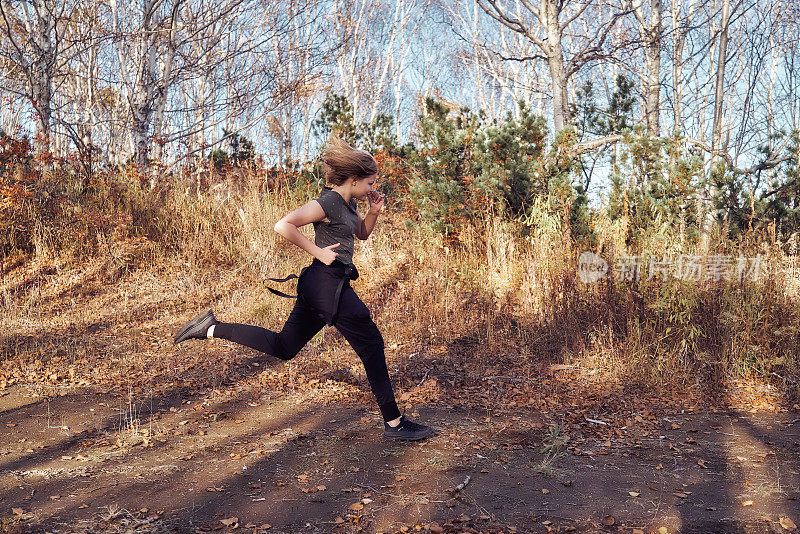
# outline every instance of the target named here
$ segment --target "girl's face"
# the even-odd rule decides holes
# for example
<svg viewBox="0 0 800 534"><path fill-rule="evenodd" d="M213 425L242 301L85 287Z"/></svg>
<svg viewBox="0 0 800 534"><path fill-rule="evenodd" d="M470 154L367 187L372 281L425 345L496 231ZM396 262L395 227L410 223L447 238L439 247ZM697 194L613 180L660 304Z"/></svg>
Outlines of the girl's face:
<svg viewBox="0 0 800 534"><path fill-rule="evenodd" d="M375 191L374 186L378 175L373 175L365 178L354 180L351 182L352 192L352 196L360 200L366 199L369 193Z"/></svg>

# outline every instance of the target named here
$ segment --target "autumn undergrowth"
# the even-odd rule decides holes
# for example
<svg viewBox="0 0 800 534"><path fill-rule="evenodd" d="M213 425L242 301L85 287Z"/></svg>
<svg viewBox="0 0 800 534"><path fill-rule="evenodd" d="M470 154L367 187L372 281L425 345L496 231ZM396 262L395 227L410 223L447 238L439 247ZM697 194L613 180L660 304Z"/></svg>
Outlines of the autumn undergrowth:
<svg viewBox="0 0 800 534"><path fill-rule="evenodd" d="M401 388L410 390L434 376L443 384L489 388L508 405L530 405L541 378L556 364L572 370L562 392L580 388L626 394L690 393L699 397L733 396L734 390L746 383L789 403L800 397L800 342L798 338L798 264L796 252L762 235L735 243L718 242L711 254L764 256L762 276L756 280L687 281L669 277L632 280L608 278L586 285L577 274L578 255L587 250L599 251L610 266L626 254L650 258L695 253L691 240L679 235L646 234L635 247L625 244L626 222L598 216L592 223L595 240L584 241L565 238L564 218L544 201L535 203L514 219L487 212L445 235L390 208L369 240L359 245L354 258L362 277L354 286L372 310L398 368L405 371ZM45 349L22 335L44 304L86 298L104 287L149 282L155 287L162 268L183 272L180 292L155 299L152 309L181 321L205 305L212 305L229 319L279 328L292 303L266 293L267 278L298 272L309 261L306 255L279 238L272 229L279 217L316 196L317 184L303 184L271 191L259 186L257 175L236 187L201 188L179 180L169 190L143 191L133 178L118 175L70 210L74 238L67 240L51 227L34 249L5 257L0 315L9 327L0 343L7 376L15 361L25 363L30 382L49 376L60 361L39 354ZM154 320L135 308L143 304L132 300L105 322ZM129 356L122 363L129 367L149 366L170 377L169 353L158 368L149 359ZM107 347L62 349L68 365L89 353L100 359ZM40 370L31 372L31 361L38 361ZM69 326L63 317L53 325Z"/></svg>

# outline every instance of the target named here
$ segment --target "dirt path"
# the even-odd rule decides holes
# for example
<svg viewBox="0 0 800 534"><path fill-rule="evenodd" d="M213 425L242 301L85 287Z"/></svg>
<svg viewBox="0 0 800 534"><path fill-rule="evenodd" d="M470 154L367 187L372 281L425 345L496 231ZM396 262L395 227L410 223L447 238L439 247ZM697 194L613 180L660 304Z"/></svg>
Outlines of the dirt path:
<svg viewBox="0 0 800 534"><path fill-rule="evenodd" d="M419 444L386 443L361 364L335 332L325 330L289 365L222 343L172 345L170 335L209 300L229 318L247 321L260 314L278 322L288 303L269 301L273 307L263 312L263 288L234 273L191 274L175 268L123 277L112 285L94 277L90 267L32 278L36 297L6 316L13 324L0 334L0 533L7 532L351 532L660 532L732 533L789 532L800 520L800 424L797 413L772 405L773 411L743 412L729 407L749 405L736 390L737 403L691 402L679 404L666 392L642 391L595 377L590 384L569 365L553 373L541 362L499 353L478 370L472 357L477 337L459 338L442 347L426 346L386 327L387 357L403 409L438 429L437 437ZM5 280L13 295L28 287L22 274Z"/></svg>
<svg viewBox="0 0 800 534"><path fill-rule="evenodd" d="M440 525L445 532L636 532L733 532L786 532L800 520L800 426L791 414L718 412L631 415L630 420L592 422L565 413L545 417L535 412L484 413L454 410L442 405L420 405L414 409L440 431L434 439L419 444L387 443L381 439L378 415L357 404L320 406L313 392L251 398L246 391L218 390L131 401L108 394L71 394L47 399L28 395L20 385L7 390L0 400L0 503L5 531L32 532L203 532L221 530L280 532L437 532Z"/></svg>

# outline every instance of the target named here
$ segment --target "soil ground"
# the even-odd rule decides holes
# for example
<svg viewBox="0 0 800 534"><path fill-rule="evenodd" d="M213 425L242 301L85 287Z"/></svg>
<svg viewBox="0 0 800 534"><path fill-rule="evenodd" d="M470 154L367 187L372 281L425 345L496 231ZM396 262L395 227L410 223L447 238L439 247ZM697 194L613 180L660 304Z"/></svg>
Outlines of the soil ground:
<svg viewBox="0 0 800 534"><path fill-rule="evenodd" d="M192 341L172 348L170 334L200 306L173 296L187 281L154 276L150 285L122 278L111 292L82 278L46 297L47 284L58 283L44 276L35 283L43 296L28 321L17 320L4 339L4 358L22 360L16 381L6 374L0 390L0 532L414 532L644 532L747 533L790 532L800 520L800 421L796 409L778 406L744 409L731 390L727 402L676 402L669 394L595 403L547 394L528 405L502 397L492 377L513 389L523 378L492 376L471 382L456 356L443 366L440 354L387 343L388 358L405 412L435 427L438 435L422 443L387 443L358 361L332 333L288 365L229 344ZM570 369L541 370L525 379L533 388ZM156 375L138 375L142 367L157 368ZM247 300L247 291L234 297Z"/></svg>

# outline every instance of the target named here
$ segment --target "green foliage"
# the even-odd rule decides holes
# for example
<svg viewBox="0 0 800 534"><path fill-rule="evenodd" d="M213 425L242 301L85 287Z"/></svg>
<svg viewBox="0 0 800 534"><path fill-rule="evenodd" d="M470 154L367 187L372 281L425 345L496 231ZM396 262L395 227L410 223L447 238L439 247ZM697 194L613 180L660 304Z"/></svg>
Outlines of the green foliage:
<svg viewBox="0 0 800 534"><path fill-rule="evenodd" d="M601 136L621 133L633 126L634 120L633 112L636 101L633 91L635 87L634 82L630 80L623 74L619 74L615 80L615 88L606 107L602 110L597 106L593 81L588 80L576 92L576 102L570 106L575 125L581 138L588 134Z"/></svg>
<svg viewBox="0 0 800 534"><path fill-rule="evenodd" d="M476 134L474 146L474 163L476 171L475 187L488 198L497 201L501 210L509 209L512 216L521 214L534 196L541 196L547 189L546 177L540 173L540 165L546 146L547 129L544 117L533 115L521 101L519 105L519 117L515 119L509 112L503 123L486 127Z"/></svg>
<svg viewBox="0 0 800 534"><path fill-rule="evenodd" d="M629 245L641 245L654 236L660 236L666 239L679 236L682 232L684 238L694 239L696 235L698 205L700 194L699 186L704 172L702 157L688 150L680 138L668 138L654 139L642 133L629 131L624 137L618 149L620 156L619 174L612 176L612 187L608 202L609 215L613 220L625 216L629 222L627 241Z"/></svg>
<svg viewBox="0 0 800 534"><path fill-rule="evenodd" d="M254 145L252 141L238 133L223 129L223 136L226 140L230 150L229 152L221 148L217 148L210 152L209 157L211 159L215 169L220 170L226 165L240 166L246 162L252 162L255 157Z"/></svg>
<svg viewBox="0 0 800 534"><path fill-rule="evenodd" d="M762 168L747 180L726 169L724 173L717 172L715 176L720 190L720 196L716 201L718 207L723 209L729 221L730 237L736 237L753 229L763 228L767 225L774 224L776 234L785 239L800 230L800 131L795 131L790 134L783 153L775 153L766 146L760 148ZM771 139L775 145L780 145L787 134L779 133ZM771 160L785 160L777 165L768 165L764 163Z"/></svg>
<svg viewBox="0 0 800 534"><path fill-rule="evenodd" d="M490 211L510 218L524 214L528 206L534 198L550 195L552 187L559 188L553 181L556 176L568 175L570 170L555 170L558 165L545 164L547 128L543 117L533 115L524 104L520 104L518 116L514 117L510 112L501 123L486 124L483 113L475 114L465 107L453 113L445 104L427 98L425 113L420 117L419 150L412 154L414 173L410 193L421 220L437 231L449 235L461 224L479 220Z"/></svg>
<svg viewBox="0 0 800 534"><path fill-rule="evenodd" d="M418 210L420 218L435 230L444 234L452 234L462 219L471 219L474 214L473 203L467 202L471 193L469 185L475 175L472 161L473 141L479 127L479 117L462 108L454 117L450 117L450 110L444 105L429 98L426 102L426 112L420 117L419 150L414 161L415 172L410 191L413 203Z"/></svg>
<svg viewBox="0 0 800 534"><path fill-rule="evenodd" d="M397 140L394 131L394 118L390 115L380 113L370 122L356 123L352 106L345 96L329 93L322 105L319 118L314 122L313 128L316 135L325 141L332 135L337 135L353 147L359 148L373 154L380 151L389 154L394 154L397 150Z"/></svg>
<svg viewBox="0 0 800 534"><path fill-rule="evenodd" d="M326 141L331 135L336 135L352 146L357 146L361 136L355 124L353 110L352 106L345 96L329 93L322 105L319 118L314 122L313 127L315 134L320 138Z"/></svg>

